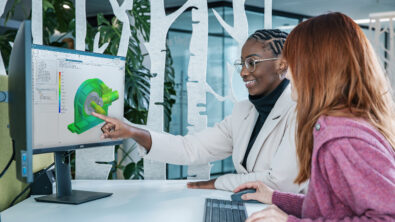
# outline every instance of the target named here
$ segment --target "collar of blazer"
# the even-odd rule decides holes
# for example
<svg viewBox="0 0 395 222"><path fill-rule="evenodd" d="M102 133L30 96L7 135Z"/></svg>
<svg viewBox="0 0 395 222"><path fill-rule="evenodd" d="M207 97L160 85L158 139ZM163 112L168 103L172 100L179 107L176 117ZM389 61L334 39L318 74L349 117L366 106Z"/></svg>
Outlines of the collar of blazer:
<svg viewBox="0 0 395 222"><path fill-rule="evenodd" d="M296 102L292 99L291 94L291 84L289 84L285 89L275 104L269 115L267 119L271 118L271 120L274 120L281 117L282 116L287 113L290 108L296 105ZM250 107L249 108L249 112L245 113L244 119L247 119L249 115L254 115L258 116L258 112L254 106L250 101L249 103Z"/></svg>
<svg viewBox="0 0 395 222"><path fill-rule="evenodd" d="M290 83L283 92L277 101L273 108L269 114L256 139L252 147L247 160L247 171L250 172L252 171L254 167L259 153L263 146L262 146L271 132L272 132L281 120L286 117L288 111L297 104L292 100L291 95L291 88ZM250 111L246 113L245 120L250 115L256 119L259 114L252 103L250 103L251 105ZM243 159L245 152L246 148L249 140L249 137L243 153L242 157ZM255 121L254 124L250 127L254 127Z"/></svg>

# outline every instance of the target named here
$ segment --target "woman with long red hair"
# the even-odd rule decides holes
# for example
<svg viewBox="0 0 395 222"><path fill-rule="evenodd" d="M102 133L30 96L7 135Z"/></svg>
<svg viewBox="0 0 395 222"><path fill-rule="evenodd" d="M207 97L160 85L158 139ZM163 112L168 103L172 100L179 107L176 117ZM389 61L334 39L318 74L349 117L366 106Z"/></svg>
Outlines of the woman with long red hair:
<svg viewBox="0 0 395 222"><path fill-rule="evenodd" d="M294 182L299 184L310 179L307 195L300 195L273 191L261 182L252 182L244 184L233 190L237 192L247 188L256 188L256 193L242 195L244 199L253 199L273 205L250 216L246 221L296 221L301 220L316 221L395 221L395 107L391 87L368 40L360 28L352 19L341 13L330 13L312 18L299 24L289 35L284 46L283 57L289 65L288 76L292 85L292 96L297 102L297 118L296 147L300 171Z"/></svg>

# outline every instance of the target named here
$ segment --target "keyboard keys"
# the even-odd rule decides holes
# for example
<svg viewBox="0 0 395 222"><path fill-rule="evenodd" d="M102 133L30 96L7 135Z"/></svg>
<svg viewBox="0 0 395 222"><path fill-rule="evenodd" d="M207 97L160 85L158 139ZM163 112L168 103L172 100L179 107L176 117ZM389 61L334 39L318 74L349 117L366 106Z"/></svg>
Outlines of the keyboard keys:
<svg viewBox="0 0 395 222"><path fill-rule="evenodd" d="M229 222L233 222L232 206L230 202L227 202L226 205L226 214L227 212L226 221Z"/></svg>
<svg viewBox="0 0 395 222"><path fill-rule="evenodd" d="M239 209L239 211L245 211L245 207L243 203L239 203L238 207ZM238 214L240 215L240 219L241 221L245 221L247 218L246 217L247 215L242 213Z"/></svg>
<svg viewBox="0 0 395 222"><path fill-rule="evenodd" d="M220 212L220 217L221 219L225 219L226 222L226 214L225 201L221 200L220 201L220 208L219 206Z"/></svg>
<svg viewBox="0 0 395 222"><path fill-rule="evenodd" d="M245 221L247 217L246 210L244 205L245 204L241 202L224 200L212 199L207 198L206 200L205 207L205 222L220 222L224 221L229 222L243 222Z"/></svg>
<svg viewBox="0 0 395 222"><path fill-rule="evenodd" d="M205 215L205 221L211 221L212 209L212 200L207 199L206 201L205 208L206 206Z"/></svg>
<svg viewBox="0 0 395 222"><path fill-rule="evenodd" d="M236 221L241 221L240 214L239 215L239 210L238 209L234 209L232 210L233 214L233 220Z"/></svg>

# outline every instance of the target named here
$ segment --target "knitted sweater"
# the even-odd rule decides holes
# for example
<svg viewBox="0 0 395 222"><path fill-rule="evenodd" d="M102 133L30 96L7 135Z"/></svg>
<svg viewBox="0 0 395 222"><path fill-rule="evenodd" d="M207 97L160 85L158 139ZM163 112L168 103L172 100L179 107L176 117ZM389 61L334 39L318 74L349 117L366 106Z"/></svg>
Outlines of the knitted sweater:
<svg viewBox="0 0 395 222"><path fill-rule="evenodd" d="M272 200L274 204L289 214L288 221L395 221L395 153L391 146L381 133L368 123L349 118L321 116L314 127L314 139L311 174L307 195L301 195L278 192L274 192Z"/></svg>

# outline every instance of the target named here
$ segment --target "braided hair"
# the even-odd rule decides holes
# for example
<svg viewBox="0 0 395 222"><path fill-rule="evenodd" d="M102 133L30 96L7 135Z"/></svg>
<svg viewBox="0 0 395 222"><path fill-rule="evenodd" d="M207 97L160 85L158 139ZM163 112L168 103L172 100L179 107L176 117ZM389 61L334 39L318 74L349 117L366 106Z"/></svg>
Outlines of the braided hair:
<svg viewBox="0 0 395 222"><path fill-rule="evenodd" d="M265 44L265 48L269 45L273 53L276 57L280 55L282 52L283 47L286 39L288 35L286 32L281 31L278 29L261 29L263 30L258 30L253 33L252 36L251 34L247 40L254 39L262 42Z"/></svg>

